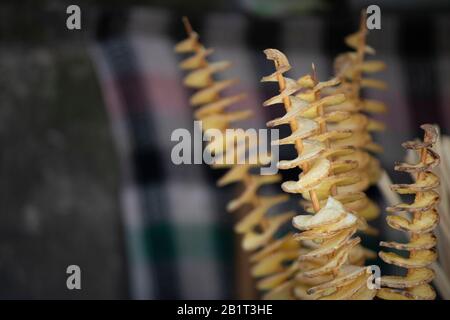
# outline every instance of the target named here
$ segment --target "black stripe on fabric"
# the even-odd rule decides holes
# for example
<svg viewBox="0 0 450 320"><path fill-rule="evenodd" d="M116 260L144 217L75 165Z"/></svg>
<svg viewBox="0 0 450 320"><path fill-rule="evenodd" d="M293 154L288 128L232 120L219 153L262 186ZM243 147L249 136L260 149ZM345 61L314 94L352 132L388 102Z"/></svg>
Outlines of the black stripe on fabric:
<svg viewBox="0 0 450 320"><path fill-rule="evenodd" d="M156 142L151 140L156 137L151 116L149 101L145 98L144 88L135 56L128 41L120 36L125 25L120 22L124 20L124 13L112 12L104 12L100 20L105 23L97 33L102 48L114 75L123 105L122 113L125 118L131 138L131 143L133 147L132 156L134 175L139 187L155 194L149 195L144 192L140 192L140 199L143 212L152 217L144 217L144 221L149 220L152 228L156 224L163 224L167 222L162 215L169 213L169 206L165 191L161 187L166 175ZM176 255L172 255L173 261L152 261L152 274L155 293L154 298L163 299L179 299L178 276L176 269ZM161 250L161 244L175 252L174 238L172 229L166 227L165 232L146 232L146 245L152 253ZM157 205L149 202L147 197L159 200ZM143 229L148 229L149 225L144 225Z"/></svg>
<svg viewBox="0 0 450 320"><path fill-rule="evenodd" d="M437 59L435 37L435 25L433 21L433 17L428 15L400 17L399 46L400 54L404 72L406 88L406 97L411 115L411 124L415 131L417 136L421 136L423 133L419 126L424 123L436 123L442 126L445 120L440 112L439 103L439 89L436 63Z"/></svg>

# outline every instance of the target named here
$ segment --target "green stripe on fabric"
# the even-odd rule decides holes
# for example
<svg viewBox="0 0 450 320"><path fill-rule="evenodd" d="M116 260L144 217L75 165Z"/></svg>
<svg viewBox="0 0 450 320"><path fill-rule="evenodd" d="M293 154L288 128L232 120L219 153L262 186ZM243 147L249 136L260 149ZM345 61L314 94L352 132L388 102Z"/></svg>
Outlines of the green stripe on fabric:
<svg viewBox="0 0 450 320"><path fill-rule="evenodd" d="M204 258L213 258L219 261L228 261L232 258L233 238L233 232L226 226L215 224L203 225L175 225L165 222L146 227L144 233L146 254L149 259L157 261L164 260L170 260L181 257ZM176 238L172 241L167 241L167 234L171 234Z"/></svg>

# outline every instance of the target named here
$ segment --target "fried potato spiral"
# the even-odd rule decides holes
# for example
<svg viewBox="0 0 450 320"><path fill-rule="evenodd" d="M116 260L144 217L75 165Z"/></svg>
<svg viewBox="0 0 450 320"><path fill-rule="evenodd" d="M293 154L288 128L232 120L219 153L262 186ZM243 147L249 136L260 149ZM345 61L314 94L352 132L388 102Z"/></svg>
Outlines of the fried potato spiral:
<svg viewBox="0 0 450 320"><path fill-rule="evenodd" d="M439 185L439 178L430 170L439 164L439 156L431 148L437 140L438 134L436 128L428 123L420 126L425 132L423 141L410 141L403 144L403 148L415 150L421 158L417 164L401 163L396 164L395 170L411 173L415 176L415 181L411 184L395 184L391 186L392 190L400 194L409 194L414 195L414 201L410 203L402 203L386 208L389 213L401 213L405 215L389 215L386 220L391 228L408 233L410 237L407 243L381 241L380 246L408 252L407 258L394 252L379 251L380 258L389 264L408 269L405 276L385 276L381 277L382 288L378 291L377 296L382 299L391 300L434 300L437 294L429 283L434 279L434 271L430 266L437 258L436 248L437 240L433 233L433 229L438 225L439 217L436 207L439 200L439 195L435 190Z"/></svg>
<svg viewBox="0 0 450 320"><path fill-rule="evenodd" d="M228 212L234 212L245 209L246 213L242 219L238 221L234 228L237 233L242 235L242 248L251 253L250 259L252 264L251 274L258 279L257 286L261 291L269 291L276 287L291 271L291 266L298 257L299 253L299 243L293 239L292 233L287 233L283 236L279 237L280 230L294 216L294 212L284 212L280 213L276 206L288 200L289 196L285 194L271 195L259 195L259 189L265 185L281 182L281 175L262 176L252 173L252 169L269 163L271 159L270 153L262 156L255 151L258 144L257 139L246 139L244 130L227 134L226 129L230 128L235 122L247 119L251 116L250 110L242 110L230 111L231 107L245 98L245 94L237 94L226 98L221 92L236 83L238 79L216 81L213 75L230 67L231 63L227 61L209 63L206 58L212 53L213 49L207 49L200 43L198 34L192 30L189 23L185 20L188 37L175 46L175 52L191 54L180 63L180 68L189 72L183 80L185 86L197 90L190 98L190 104L196 108L195 118L202 121L202 130L213 129L218 129L224 134L211 139L204 149L215 156L214 168L225 168L229 170L218 180L217 185L222 187L234 183L241 183L243 188L238 197L230 201L227 206ZM293 298L290 290L278 290L271 298L286 299ZM244 163L237 163L238 158L247 154L251 154L250 158ZM236 161L222 161L230 156Z"/></svg>
<svg viewBox="0 0 450 320"><path fill-rule="evenodd" d="M297 271L283 282L279 287L292 287L297 298L304 299L334 299L373 298L375 291L367 289L366 283L369 276L365 268L351 265L357 261L364 263L366 252L359 244L360 238L353 237L358 228L366 228L365 219L353 214L355 202L365 198L364 190L368 181L362 180L359 174L353 171L358 167L358 162L350 159L342 160L341 156L355 154L355 148L349 143L342 140L351 141L352 131L338 125L351 117L350 111L332 110L335 106L346 102L345 94L339 93L322 97L322 89L336 85L340 82L337 78L322 82L317 82L313 66L313 75L306 75L296 80L285 77L284 73L291 69L288 59L283 53L275 49L265 49L266 58L274 62L276 70L270 75L262 78L262 82L278 82L280 93L264 102L264 107L282 103L287 113L281 117L268 122L268 126L290 124L291 135L274 142L280 144L293 144L297 151L297 158L278 162L279 169L300 168L302 172L297 181L287 181L282 184L282 189L288 193L299 193L307 200L305 206L315 215L300 215L293 218L293 226L302 231L295 238L310 248L301 251L296 267ZM329 129L329 124L335 128Z"/></svg>

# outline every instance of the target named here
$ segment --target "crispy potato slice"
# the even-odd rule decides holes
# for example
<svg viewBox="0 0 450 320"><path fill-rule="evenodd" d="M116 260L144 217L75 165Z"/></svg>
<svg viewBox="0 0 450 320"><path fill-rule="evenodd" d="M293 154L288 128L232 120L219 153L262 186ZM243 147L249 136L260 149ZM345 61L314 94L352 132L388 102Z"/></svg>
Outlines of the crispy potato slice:
<svg viewBox="0 0 450 320"><path fill-rule="evenodd" d="M424 171L421 179L412 184L397 184L391 185L391 189L396 192L400 194L412 194L414 193L428 191L437 187L438 187L440 182L438 177L433 172L429 171Z"/></svg>
<svg viewBox="0 0 450 320"><path fill-rule="evenodd" d="M264 176L252 176L251 182L247 185L245 189L240 195L240 196L234 199L227 204L227 211L232 212L238 209L242 206L246 204L251 202L256 193L257 189L261 186L266 184L270 184L278 182L282 179L280 175L266 175Z"/></svg>
<svg viewBox="0 0 450 320"><path fill-rule="evenodd" d="M177 53L186 53L195 51L196 45L197 47L197 42L199 37L197 33L195 32L191 32L188 38L176 44L174 51Z"/></svg>
<svg viewBox="0 0 450 320"><path fill-rule="evenodd" d="M241 101L246 98L247 94L238 94L233 96L221 98L220 100L209 103L201 106L194 114L197 119L201 119L207 116L212 114L216 114L221 112L231 105L240 101Z"/></svg>
<svg viewBox="0 0 450 320"><path fill-rule="evenodd" d="M381 71L385 69L386 69L386 65L383 61L375 60L371 60L369 61L365 61L357 67L359 68L364 72L369 73L373 73Z"/></svg>
<svg viewBox="0 0 450 320"><path fill-rule="evenodd" d="M332 197L329 197L325 206L319 210L316 214L312 215L299 215L293 218L293 223L294 227L300 230L306 230L335 223L343 219L347 214L343 205Z"/></svg>
<svg viewBox="0 0 450 320"><path fill-rule="evenodd" d="M319 200L328 199L326 198L330 195L330 191L333 185L337 186L338 194L350 193L348 192L343 192L348 190L348 191L352 192L354 188L350 186L359 185L360 177L356 172L350 172L337 175L331 175L325 178L317 185L310 189L303 191L302 194L303 198L309 200L311 199L308 190L314 190ZM344 188L344 191L339 192L340 188Z"/></svg>
<svg viewBox="0 0 450 320"><path fill-rule="evenodd" d="M369 259L374 259L378 256L375 252L360 245L357 245L350 251L348 259L349 263L355 265L363 265L366 260Z"/></svg>
<svg viewBox="0 0 450 320"><path fill-rule="evenodd" d="M407 251L416 250L421 250L430 249L436 246L437 242L436 238L433 234L429 233L422 234L418 234L416 239L413 239L407 243L389 242L381 241L380 246L392 248L399 250L409 250Z"/></svg>
<svg viewBox="0 0 450 320"><path fill-rule="evenodd" d="M293 275L294 275L298 268L296 264L295 263L290 265L290 267L285 270L264 278L258 281L257 282L257 288L261 290L266 290L273 289L287 280Z"/></svg>
<svg viewBox="0 0 450 320"><path fill-rule="evenodd" d="M311 295L310 296L307 292L308 287L304 285L298 284L294 287L294 294L297 299L302 300L317 300L318 296L313 294ZM330 295L333 291L333 289L330 289L329 291Z"/></svg>
<svg viewBox="0 0 450 320"><path fill-rule="evenodd" d="M193 94L190 99L190 104L193 106L198 106L204 104L213 102L217 97L219 92L237 83L239 81L236 79L232 79L228 80L224 80L215 82L214 84Z"/></svg>
<svg viewBox="0 0 450 320"><path fill-rule="evenodd" d="M299 125L298 129L296 130L290 135L284 138L277 140L272 141L272 145L277 145L294 144L297 140L298 139L302 139L310 137L315 134L319 127L317 123L314 121L309 119L303 118L299 118L302 119L298 121L298 125Z"/></svg>
<svg viewBox="0 0 450 320"><path fill-rule="evenodd" d="M195 54L185 59L179 63L179 68L182 70L191 70L195 69L200 68L204 66L205 58L215 51L212 48L206 49L202 46L195 52Z"/></svg>
<svg viewBox="0 0 450 320"><path fill-rule="evenodd" d="M190 88L203 88L207 86L212 84L212 74L225 70L231 66L231 63L228 61L222 61L218 62L210 63L205 67L192 71L186 75L183 81L184 85Z"/></svg>
<svg viewBox="0 0 450 320"><path fill-rule="evenodd" d="M293 289L295 284L294 281L287 281L283 283L264 294L262 298L264 300L294 300L295 298L293 293Z"/></svg>
<svg viewBox="0 0 450 320"><path fill-rule="evenodd" d="M279 250L290 250L299 248L299 242L294 239L292 234L288 233L283 237L272 242L268 245L262 249L256 252L250 256L250 262L254 263L260 261L266 257Z"/></svg>
<svg viewBox="0 0 450 320"><path fill-rule="evenodd" d="M334 293L332 294L323 296L318 299L320 300L345 300L349 299L352 295L356 294L362 287L367 286L367 279L370 275L362 274L361 275L352 281L345 285L341 287L338 287Z"/></svg>
<svg viewBox="0 0 450 320"><path fill-rule="evenodd" d="M373 119L368 118L367 130L372 132L375 131L384 131L386 127L384 123L380 121Z"/></svg>
<svg viewBox="0 0 450 320"><path fill-rule="evenodd" d="M408 259L392 252L382 252L384 251L379 252L379 255L382 260L389 264L392 264L409 269L416 268L422 268L427 266L433 262L437 260L437 254L435 250L431 250L427 249L428 250L424 250L412 251L410 254Z"/></svg>
<svg viewBox="0 0 450 320"><path fill-rule="evenodd" d="M291 261L295 259L299 256L299 251L297 248L292 250L285 250L276 252L264 258L252 266L251 270L251 274L255 277L260 277L265 276L279 272L284 270L284 263L287 261Z"/></svg>
<svg viewBox="0 0 450 320"><path fill-rule="evenodd" d="M339 157L338 159L341 160L352 160L357 162L358 164L358 168L366 168L368 165L371 159L370 155L366 152L361 150L356 150L354 153L344 156Z"/></svg>
<svg viewBox="0 0 450 320"><path fill-rule="evenodd" d="M344 286L350 283L354 280L359 277L363 274L367 272L366 267L362 267L347 265L342 268L339 272L338 276L332 280L310 288L307 291L308 294L312 294L324 291L331 288L335 288Z"/></svg>
<svg viewBox="0 0 450 320"><path fill-rule="evenodd" d="M301 272L307 277L314 277L331 273L337 272L342 265L347 261L348 255L351 249L360 242L360 238L358 237L350 240L336 252L334 256L329 259L326 263L318 268L306 271Z"/></svg>
<svg viewBox="0 0 450 320"><path fill-rule="evenodd" d="M327 239L323 241L322 245L317 248L299 256L299 260L302 261L317 258L319 258L332 253L339 249L343 245L349 240L356 230L353 228L349 228L339 232L334 237Z"/></svg>
<svg viewBox="0 0 450 320"><path fill-rule="evenodd" d="M357 148L361 148L366 147L371 140L369 133L365 132L353 132L347 137L332 141L331 146L334 147L339 147L352 146Z"/></svg>
<svg viewBox="0 0 450 320"><path fill-rule="evenodd" d="M408 141L402 144L403 148L417 150L424 148L428 148L435 144L437 140L438 134L437 128L433 125L428 124L424 124L420 126L425 132L424 140L422 141Z"/></svg>
<svg viewBox="0 0 450 320"><path fill-rule="evenodd" d="M423 162L419 162L416 164L411 164L407 163L397 162L393 170L407 172L411 173L415 173L424 171L428 171L439 164L440 160L440 159L439 155L432 150L433 149L426 149L426 154L425 161Z"/></svg>
<svg viewBox="0 0 450 320"><path fill-rule="evenodd" d="M350 297L350 300L373 300L377 293L377 290L375 289L369 289L369 287L367 286L362 286L357 292Z"/></svg>
<svg viewBox="0 0 450 320"><path fill-rule="evenodd" d="M292 160L282 160L278 162L277 167L284 170L293 168L302 165L306 162L314 160L324 152L326 147L324 143L318 141L305 139L303 142L303 146L304 148L302 154L296 158Z"/></svg>
<svg viewBox="0 0 450 320"><path fill-rule="evenodd" d="M434 290L429 284L425 284L404 290L385 288L380 289L377 293L377 297L382 299L389 300L433 300L436 298L436 294Z"/></svg>
<svg viewBox="0 0 450 320"><path fill-rule="evenodd" d="M202 118L202 122L203 130L207 131L209 129L217 129L222 131L230 127L230 123L247 119L251 117L254 111L248 110L241 110L239 111L235 111L224 114L215 114Z"/></svg>
<svg viewBox="0 0 450 320"><path fill-rule="evenodd" d="M431 209L436 206L439 201L439 194L432 190L430 190L416 195L414 202L411 204L401 203L394 206L387 207L386 210L388 212L419 212L427 211Z"/></svg>
<svg viewBox="0 0 450 320"><path fill-rule="evenodd" d="M361 87L364 88L371 88L380 90L384 90L388 87L387 86L386 82L380 80L367 78L363 78L361 81Z"/></svg>
<svg viewBox="0 0 450 320"><path fill-rule="evenodd" d="M285 192L292 193L299 193L303 192L308 191L319 183L323 179L328 176L331 169L331 164L329 160L321 158L314 162L314 163L310 170L305 173L300 174L299 181L287 181L282 184L282 188Z"/></svg>
<svg viewBox="0 0 450 320"><path fill-rule="evenodd" d="M294 235L295 239L300 240L326 239L335 236L339 231L356 226L357 222L357 218L352 214L348 213L345 217L336 223L319 227Z"/></svg>
<svg viewBox="0 0 450 320"><path fill-rule="evenodd" d="M266 244L270 241L281 225L292 219L295 214L292 212L286 212L288 213L281 214L267 218L268 222L268 226L263 232L259 233L254 231L248 232L244 235L242 242L242 246L244 250L249 251L257 249Z"/></svg>
<svg viewBox="0 0 450 320"><path fill-rule="evenodd" d="M352 136L352 132L349 130L342 130L338 131L334 130L335 131L328 131L324 133L316 135L309 138L311 139L319 141L324 141L328 140L333 141L338 141L343 140ZM349 144L345 145L341 145L333 143L332 142L331 147L332 148L336 149L340 148L349 147L353 147L353 145Z"/></svg>
<svg viewBox="0 0 450 320"><path fill-rule="evenodd" d="M362 101L363 110L367 112L374 113L384 113L388 110L387 109L386 105L382 102L374 100L366 99Z"/></svg>
<svg viewBox="0 0 450 320"><path fill-rule="evenodd" d="M343 185L338 185L337 188L337 193L339 194L343 194L357 192L363 191L367 189L369 185L369 179L367 173L357 172L357 173L352 174L357 176L359 181L355 183L351 183Z"/></svg>
<svg viewBox="0 0 450 320"><path fill-rule="evenodd" d="M420 217L415 219L411 221L404 217L391 215L386 218L386 220L389 226L397 230L402 231L414 233L418 234L430 232L435 228L439 221L439 215L435 209L431 209L421 213Z"/></svg>
<svg viewBox="0 0 450 320"><path fill-rule="evenodd" d="M358 49L359 45L359 39L361 36L360 32L357 32L347 36L345 39L345 43L350 47L356 50ZM365 45L364 50L365 53L371 54L375 54L375 50L371 47L367 45Z"/></svg>
<svg viewBox="0 0 450 320"><path fill-rule="evenodd" d="M343 130L345 129L355 131L359 131L364 130L367 128L368 124L368 119L366 115L359 113L354 113L348 118L338 123L329 124L328 127L329 130Z"/></svg>
<svg viewBox="0 0 450 320"><path fill-rule="evenodd" d="M409 269L407 274L405 277L401 276L385 276L381 277L381 285L385 287L403 289L417 286L431 282L434 278L435 274L433 269L428 268L420 268L416 269Z"/></svg>
<svg viewBox="0 0 450 320"><path fill-rule="evenodd" d="M286 85L285 89L279 94L270 98L267 100L263 102L263 106L270 106L275 104L282 103L285 98L290 96L301 88L297 83L295 80L285 77L283 77L285 81Z"/></svg>
<svg viewBox="0 0 450 320"><path fill-rule="evenodd" d="M367 198L367 204L363 208L357 209L355 211L358 216L363 218L368 221L371 221L377 218L380 214L380 210L378 206L374 202Z"/></svg>
<svg viewBox="0 0 450 320"><path fill-rule="evenodd" d="M364 207L367 203L367 198L363 192L356 192L358 193L344 194L338 194L333 196L334 199L342 203L346 209L346 210L351 211L355 211ZM312 206L312 203L307 200L303 199L298 203L309 213L315 213ZM320 207L324 207L328 199L321 199L320 202Z"/></svg>
<svg viewBox="0 0 450 320"><path fill-rule="evenodd" d="M333 175L338 175L352 170L357 168L358 167L358 163L356 161L352 160L336 160L332 162L332 169Z"/></svg>
<svg viewBox="0 0 450 320"><path fill-rule="evenodd" d="M235 232L240 233L245 233L249 231L253 228L258 225L263 217L267 212L270 209L274 206L288 200L289 197L286 195L281 194L281 195L262 197L261 196L259 205L255 207L248 213L236 224L234 228Z"/></svg>
<svg viewBox="0 0 450 320"><path fill-rule="evenodd" d="M300 99L294 96L289 96L291 103L291 110L287 112L281 117L272 120L266 123L267 127L272 127L284 124L289 124L289 122L295 119L303 113L309 110L315 114L318 112L316 112L317 106L316 108L312 105L307 102ZM306 117L309 118L314 118L312 117ZM314 109L312 111L309 109Z"/></svg>

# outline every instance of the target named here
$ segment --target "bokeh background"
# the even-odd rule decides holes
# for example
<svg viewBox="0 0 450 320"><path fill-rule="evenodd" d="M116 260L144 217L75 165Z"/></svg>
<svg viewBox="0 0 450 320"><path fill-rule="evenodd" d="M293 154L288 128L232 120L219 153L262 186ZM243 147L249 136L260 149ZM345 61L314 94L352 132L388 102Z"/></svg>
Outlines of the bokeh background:
<svg viewBox="0 0 450 320"><path fill-rule="evenodd" d="M193 129L193 113L187 102L190 92L182 87L183 74L176 68L181 57L172 52L174 44L185 37L181 16L187 15L206 46L216 48L212 60L232 60L234 67L221 74L223 78L240 77L240 83L231 91L246 91L250 97L243 104L257 114L246 126L260 128L281 111L261 107L263 101L274 94L273 87L259 82L261 77L274 71L272 64L265 59L262 50L269 47L281 49L288 55L296 77L309 72L311 63L315 62L320 80L333 75L333 57L347 50L342 39L357 29L361 7L377 3L382 9L381 30L370 32L368 42L389 67L377 77L388 82L390 88L384 92L366 91L365 96L385 101L390 111L379 118L387 124L387 130L375 138L386 149L381 158L382 164L397 182L406 180L392 171L393 163L405 157L399 143L421 135L419 124L438 123L443 133L450 134L450 3L444 0L388 1L237 0L231 1L53 1L1 1L0 13L0 299L80 298L84 299L221 298L257 298L244 259L238 249L239 240L232 232L233 216L225 212L225 205L237 191L233 188L218 190L214 182L221 174L204 165L176 166L170 162L170 133L177 128ZM82 30L72 31L66 28L66 9L69 4L79 4L82 14ZM73 263L82 269L82 290L66 289L66 267ZM364 238L366 245L376 250L379 238ZM368 192L383 203L378 190L374 188ZM385 227L384 218L375 222L382 231ZM280 157L292 157L287 149Z"/></svg>

